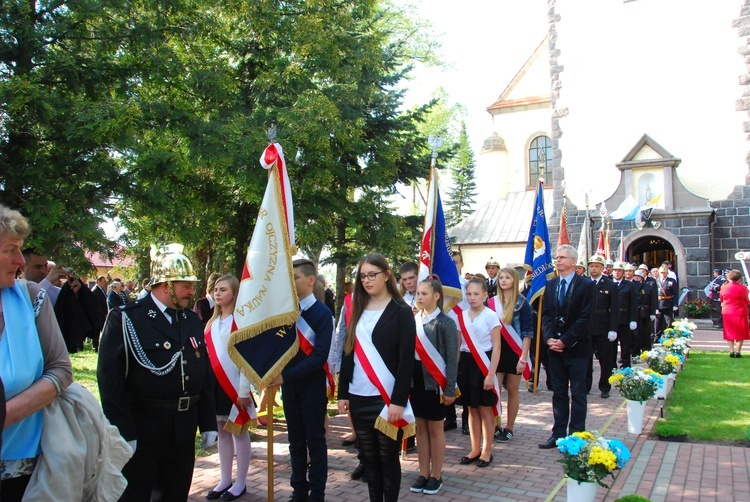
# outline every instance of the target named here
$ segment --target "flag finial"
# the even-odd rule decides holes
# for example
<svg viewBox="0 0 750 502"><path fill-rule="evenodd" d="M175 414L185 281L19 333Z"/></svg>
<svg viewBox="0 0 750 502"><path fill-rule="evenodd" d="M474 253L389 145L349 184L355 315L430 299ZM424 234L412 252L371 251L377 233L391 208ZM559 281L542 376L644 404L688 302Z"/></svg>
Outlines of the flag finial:
<svg viewBox="0 0 750 502"><path fill-rule="evenodd" d="M277 126L275 122L272 122L270 126L267 131L267 137L269 141L269 144L274 144L276 139L277 131Z"/></svg>
<svg viewBox="0 0 750 502"><path fill-rule="evenodd" d="M436 164L436 161L438 149L444 144L444 140L441 136L430 135L428 138L428 143L432 150L431 165L433 168Z"/></svg>

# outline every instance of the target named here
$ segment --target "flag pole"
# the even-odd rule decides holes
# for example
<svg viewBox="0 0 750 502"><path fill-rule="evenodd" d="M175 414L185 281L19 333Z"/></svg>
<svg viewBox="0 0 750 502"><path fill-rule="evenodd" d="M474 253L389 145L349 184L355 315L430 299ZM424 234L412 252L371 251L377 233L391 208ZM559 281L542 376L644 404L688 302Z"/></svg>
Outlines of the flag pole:
<svg viewBox="0 0 750 502"><path fill-rule="evenodd" d="M277 386L266 387L266 395L267 399L266 408L267 451L267 501L274 502L274 448L273 419L273 412Z"/></svg>
<svg viewBox="0 0 750 502"><path fill-rule="evenodd" d="M533 393L537 395L538 389L539 375L540 359L539 361L540 351L540 347L542 339L541 332L541 324L543 304L543 295L539 295L539 306L537 318L537 337L535 350L534 367L534 372Z"/></svg>

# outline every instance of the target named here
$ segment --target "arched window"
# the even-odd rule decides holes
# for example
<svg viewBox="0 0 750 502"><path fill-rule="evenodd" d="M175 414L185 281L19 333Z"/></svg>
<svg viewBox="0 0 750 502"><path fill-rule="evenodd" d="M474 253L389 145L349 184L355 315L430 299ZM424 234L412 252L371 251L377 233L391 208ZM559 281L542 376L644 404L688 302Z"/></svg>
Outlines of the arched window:
<svg viewBox="0 0 750 502"><path fill-rule="evenodd" d="M529 176L528 185L532 187L536 186L539 176L543 176L545 185L552 185L551 167L550 166L552 154L552 143L550 138L546 136L537 136L531 141L528 152L528 170Z"/></svg>

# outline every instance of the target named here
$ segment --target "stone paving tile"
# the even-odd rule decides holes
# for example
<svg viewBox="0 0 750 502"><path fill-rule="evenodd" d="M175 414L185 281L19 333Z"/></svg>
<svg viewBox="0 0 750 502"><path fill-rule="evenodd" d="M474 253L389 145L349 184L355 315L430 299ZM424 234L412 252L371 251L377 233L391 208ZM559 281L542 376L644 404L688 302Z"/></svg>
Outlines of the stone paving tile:
<svg viewBox="0 0 750 502"><path fill-rule="evenodd" d="M615 391L610 399L601 399L596 391L589 395L588 429L600 430L607 425L605 437L621 439L632 450L633 458L616 480L605 480L611 487L610 491L600 488L597 493L597 501L613 501L621 494L636 493L649 497L667 483L666 496L661 500L734 500L750 502L750 449L729 447L705 448L713 445L667 443L649 440L646 434L659 416L661 404L651 400L647 406L643 435L627 434L627 419L623 401ZM402 473L400 500L409 501L526 501L547 499L563 480L558 450L538 450L537 444L548 439L552 422L551 392L542 389L536 395L526 391L522 384L520 411L511 443L493 445L494 462L487 469L458 465L458 460L469 451L469 438L455 429L447 433L447 449L443 473L444 487L438 495L428 496L409 492L408 486L418 474L416 451L410 451L401 463ZM330 418L328 435L329 449L329 474L326 496L329 501L368 501L367 485L363 482L349 480L349 474L357 464L354 449L341 447L341 441L348 433L348 424L344 416ZM258 439L253 441L253 457L248 478L248 492L240 501L265 501L267 478L267 444L264 430L256 432ZM285 425L282 419L275 427L274 462L274 499L284 502L290 497L288 453ZM197 460L189 501L203 501L206 492L218 483L218 453ZM721 332L698 330L695 341L722 348ZM566 501L566 492L564 484L550 500Z"/></svg>

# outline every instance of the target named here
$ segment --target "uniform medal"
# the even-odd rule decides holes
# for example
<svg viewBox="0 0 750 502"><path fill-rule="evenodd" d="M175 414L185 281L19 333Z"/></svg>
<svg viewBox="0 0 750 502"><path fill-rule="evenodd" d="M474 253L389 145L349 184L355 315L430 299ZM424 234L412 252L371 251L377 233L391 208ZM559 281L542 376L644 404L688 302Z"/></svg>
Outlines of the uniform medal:
<svg viewBox="0 0 750 502"><path fill-rule="evenodd" d="M198 349L199 347L197 342L194 337L190 337L190 340L191 344L195 350L195 354L196 358L200 358L201 357L200 352Z"/></svg>

